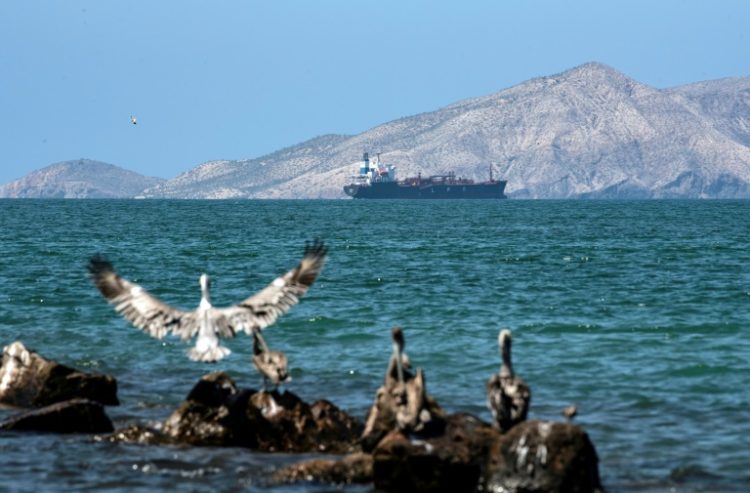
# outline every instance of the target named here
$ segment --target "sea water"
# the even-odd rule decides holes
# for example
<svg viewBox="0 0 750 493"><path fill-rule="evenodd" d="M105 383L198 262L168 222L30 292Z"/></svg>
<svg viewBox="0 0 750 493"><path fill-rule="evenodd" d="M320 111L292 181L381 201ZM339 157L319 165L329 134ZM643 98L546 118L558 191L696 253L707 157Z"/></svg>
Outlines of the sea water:
<svg viewBox="0 0 750 493"><path fill-rule="evenodd" d="M489 421L484 383L499 367L497 332L505 326L513 331L514 369L533 388L529 419L562 420L559 411L574 403L580 412L574 421L587 431L597 450L603 483L609 491L750 491L750 248L750 201L316 201L1 200L0 205L0 346L19 340L42 355L78 369L112 374L118 381L121 406L106 408L117 428L165 420L204 373L225 370L243 387L258 387L262 381L250 364L252 340L243 335L227 342L233 353L218 364L194 363L185 356L186 343L175 339L156 340L129 325L108 305L87 278L86 262L95 252L107 255L119 273L175 307L193 309L200 299L198 276L204 271L212 276L212 298L217 307L237 303L298 263L306 240L321 238L331 247L323 273L301 302L265 331L269 345L288 354L293 380L287 388L309 401L324 398L363 419L380 383L391 351L390 328L402 326L412 364L424 369L429 392L447 412L469 412ZM237 491L330 491L330 486L301 484L279 487L265 483L275 469L311 456L262 454L239 448L164 447L94 442L88 436L1 432L0 437L0 491ZM344 491L368 491L359 485Z"/></svg>

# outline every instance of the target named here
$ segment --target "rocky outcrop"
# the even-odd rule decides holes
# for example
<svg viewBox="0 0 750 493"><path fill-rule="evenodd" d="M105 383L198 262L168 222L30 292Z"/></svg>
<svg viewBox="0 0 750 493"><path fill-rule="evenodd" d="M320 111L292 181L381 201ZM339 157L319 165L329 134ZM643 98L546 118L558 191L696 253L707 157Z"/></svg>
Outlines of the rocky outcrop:
<svg viewBox="0 0 750 493"><path fill-rule="evenodd" d="M453 415L448 418L444 432L432 438L416 438L394 431L387 435L377 446L373 453L374 462L373 466L374 484L377 489L387 491L434 492L438 491L453 492L475 492L481 483L491 444L500 435L488 425L468 415Z"/></svg>
<svg viewBox="0 0 750 493"><path fill-rule="evenodd" d="M112 423L104 411L102 404L85 399L71 399L16 415L0 423L0 429L11 431L32 431L62 433L107 433L114 430Z"/></svg>
<svg viewBox="0 0 750 493"><path fill-rule="evenodd" d="M160 178L146 177L131 171L107 163L86 159L79 159L52 164L15 181L0 186L0 198L131 198L137 196L145 189L165 181Z"/></svg>
<svg viewBox="0 0 750 493"><path fill-rule="evenodd" d="M84 373L50 360L44 358L35 352L27 349L21 342L15 342L3 348L2 363L0 370L0 403L17 407L40 407L55 403L78 398L97 402L103 405L119 405L117 395L117 381L109 375Z"/></svg>
<svg viewBox="0 0 750 493"><path fill-rule="evenodd" d="M457 414L446 416L438 404L427 392L423 370L419 368L412 374L410 360L404 351L405 337L401 327L394 327L391 332L393 347L383 383L376 392L375 400L370 410L360 443L364 452L372 455L371 479L378 491L401 492L456 492L499 491L509 493L538 492L567 493L592 493L601 490L596 453L586 434L579 427L568 424L541 422L526 422L526 411L509 421L492 426L469 414ZM310 461L285 468L277 472L274 479L284 482L300 480L313 481L364 482L370 469L362 466L370 463L360 455L349 455L338 461ZM521 379L511 382L510 333L504 330L500 336L504 364L500 371L509 386L518 384ZM507 388L508 393L515 394L515 389ZM526 387L526 398L531 391Z"/></svg>
<svg viewBox="0 0 750 493"><path fill-rule="evenodd" d="M504 491L508 493L521 493L533 491L556 493L587 493L603 491L598 471L598 460L594 447L586 433L578 426L566 423L531 421L516 426L494 443L490 451L485 477L486 489L490 491Z"/></svg>
<svg viewBox="0 0 750 493"><path fill-rule="evenodd" d="M271 479L271 483L289 483L311 481L334 484L365 484L373 482L373 458L371 454L356 452L337 460L331 459L316 459L292 465L277 471Z"/></svg>
<svg viewBox="0 0 750 493"><path fill-rule="evenodd" d="M459 492L498 491L510 493L542 492L547 493L595 493L603 491L598 472L598 461L595 450L586 433L579 427L571 424L535 421L521 423L505 433L466 413L447 416L444 432L434 437L415 437L394 430L382 439L371 454L351 454L337 461L316 459L289 466L276 472L272 481L283 482L309 481L337 483L373 483L376 490L394 492Z"/></svg>
<svg viewBox="0 0 750 493"><path fill-rule="evenodd" d="M362 424L326 400L320 400L310 405L291 392L240 390L226 373L220 372L204 376L192 390L185 401L169 416L159 430L133 427L118 431L109 440L142 443L167 443L206 446L239 446L267 452L312 452L345 453L355 450L357 441L362 431Z"/></svg>
<svg viewBox="0 0 750 493"><path fill-rule="evenodd" d="M403 352L405 341L402 330L397 327L392 330L394 351L390 358L383 383L377 391L360 442L363 451L372 455L371 480L378 491L401 492L452 492L500 491L509 493L538 492L567 493L593 493L601 489L595 450L583 430L570 424L525 421L525 413L505 426L492 426L469 414L446 415L434 399L427 392L424 373L420 367L412 374L408 356ZM357 454L338 461L314 460L284 468L275 475L276 481L366 482L369 462ZM510 366L509 336L505 363Z"/></svg>

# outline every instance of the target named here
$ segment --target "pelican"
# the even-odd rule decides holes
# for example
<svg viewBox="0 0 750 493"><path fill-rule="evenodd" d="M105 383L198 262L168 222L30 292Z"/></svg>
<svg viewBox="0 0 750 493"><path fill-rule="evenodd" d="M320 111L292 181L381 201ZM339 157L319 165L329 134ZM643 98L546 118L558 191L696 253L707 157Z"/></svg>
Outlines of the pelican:
<svg viewBox="0 0 750 493"><path fill-rule="evenodd" d="M444 413L437 404L426 392L424 372L419 367L414 374L408 370L411 366L407 356L403 351L405 343L402 328L394 327L391 332L392 340L392 352L387 368L383 385L378 388L374 401L368 413L360 442L364 451L372 451L380 440L389 432L396 429L407 434L436 432L445 425Z"/></svg>
<svg viewBox="0 0 750 493"><path fill-rule="evenodd" d="M406 370L411 367L408 357L404 352L405 341L403 332L400 327L393 327L392 332L392 346L393 350L388 367L384 386L390 394L394 402L395 419L398 428L402 430L415 430L421 428L424 423L430 421L431 415L425 407L426 396L424 378L424 374L421 368L417 369L416 376Z"/></svg>
<svg viewBox="0 0 750 493"><path fill-rule="evenodd" d="M385 386L390 387L397 383L404 387L407 379L411 379L412 375L405 370L410 368L410 362L404 350L405 342L403 332L399 326L392 329L392 353L386 373Z"/></svg>
<svg viewBox="0 0 750 493"><path fill-rule="evenodd" d="M263 376L265 388L265 382L270 381L275 387L292 379L288 374L287 357L284 353L276 351L271 351L268 347L259 330L252 330L253 342L253 364L258 371Z"/></svg>
<svg viewBox="0 0 750 493"><path fill-rule="evenodd" d="M108 302L114 305L115 310L134 325L153 337L161 339L170 333L187 341L197 336L195 346L188 351L189 358L194 361L215 362L230 354L230 349L219 345L219 338L231 338L241 331L250 334L258 333L275 322L277 318L287 312L311 286L321 271L328 250L322 241L316 240L311 244L306 242L303 257L297 266L272 282L262 290L235 305L219 309L212 305L210 295L210 277L205 274L200 275L201 297L199 306L194 311L182 311L172 307L150 294L140 286L121 277L114 270L112 264L99 254L91 258L88 267L93 282Z"/></svg>
<svg viewBox="0 0 750 493"><path fill-rule="evenodd" d="M137 123L137 120L135 116L133 115L131 115L130 118L131 123L134 125L138 124Z"/></svg>
<svg viewBox="0 0 750 493"><path fill-rule="evenodd" d="M487 404L493 416L496 425L503 431L507 431L513 426L525 420L527 416L530 399L530 389L524 381L513 373L511 358L511 333L509 329L504 329L499 332L498 342L500 350L502 363L499 372L491 376L487 383Z"/></svg>

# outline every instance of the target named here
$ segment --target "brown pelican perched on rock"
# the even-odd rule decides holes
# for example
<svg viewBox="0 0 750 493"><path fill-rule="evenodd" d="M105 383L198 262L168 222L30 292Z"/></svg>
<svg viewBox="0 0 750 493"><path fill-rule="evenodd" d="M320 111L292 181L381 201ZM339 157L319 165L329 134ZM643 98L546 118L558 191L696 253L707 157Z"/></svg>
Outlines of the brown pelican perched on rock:
<svg viewBox="0 0 750 493"><path fill-rule="evenodd" d="M390 387L399 383L403 386L406 380L413 378L413 375L406 371L411 368L409 359L404 350L405 342L403 332L399 326L392 329L392 344L393 350L386 373L385 380L386 387Z"/></svg>
<svg viewBox="0 0 750 493"><path fill-rule="evenodd" d="M253 342L253 364L258 371L263 376L264 382L270 381L275 387L292 379L288 374L287 357L284 353L277 351L271 351L268 347L259 330L252 330Z"/></svg>
<svg viewBox="0 0 750 493"><path fill-rule="evenodd" d="M394 400L396 421L398 428L403 430L416 428L420 418L419 413L423 410L425 397L424 375L421 369L417 369L416 377L409 371L410 365L408 357L404 351L405 341L402 329L395 326L392 330L392 342L393 350L386 373L384 386ZM429 421L429 413L425 419Z"/></svg>
<svg viewBox="0 0 750 493"><path fill-rule="evenodd" d="M445 426L444 413L434 400L427 394L424 373L420 367L415 374L409 371L410 365L409 359L403 351L405 343L402 328L394 327L391 332L392 342L392 351L383 385L377 390L375 400L368 414L361 440L363 450L371 451L381 438L394 429L406 434L416 433L421 434L432 433Z"/></svg>
<svg viewBox="0 0 750 493"><path fill-rule="evenodd" d="M499 372L491 376L487 383L487 403L492 413L495 423L502 431L506 431L515 425L525 420L528 412L531 392L527 384L519 377L514 375L511 360L511 330L504 329L500 331L498 339L502 362Z"/></svg>
<svg viewBox="0 0 750 493"><path fill-rule="evenodd" d="M150 294L140 286L121 277L114 270L112 264L100 255L92 257L88 266L93 282L106 299L115 306L115 310L137 327L154 337L160 339L169 334L188 340L196 337L195 346L187 352L191 360L211 362L219 360L231 353L229 349L219 345L219 338L232 338L240 331L260 337L260 331L275 322L277 318L288 311L311 286L321 271L328 250L322 242L317 240L306 244L303 257L297 266L272 282L262 290L234 306L217 308L212 305L209 291L211 282L206 274L200 275L201 297L199 306L194 311L182 311L172 307ZM267 348L263 340L262 346Z"/></svg>

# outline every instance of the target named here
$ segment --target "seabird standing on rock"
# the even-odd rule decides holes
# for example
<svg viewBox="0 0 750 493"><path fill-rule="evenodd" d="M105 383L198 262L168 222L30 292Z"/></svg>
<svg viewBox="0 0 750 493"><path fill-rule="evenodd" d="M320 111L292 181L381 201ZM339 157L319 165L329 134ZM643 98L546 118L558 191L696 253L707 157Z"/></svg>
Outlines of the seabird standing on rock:
<svg viewBox="0 0 750 493"><path fill-rule="evenodd" d="M402 328L394 327L391 332L392 340L392 351L387 368L383 385L376 392L375 400L368 413L361 439L363 450L371 451L383 436L395 429L407 434L433 432L445 425L444 413L433 399L427 394L424 373L419 367L414 374L408 370L410 363L404 351L405 342Z"/></svg>
<svg viewBox="0 0 750 493"><path fill-rule="evenodd" d="M403 332L399 326L392 329L392 344L393 350L386 373L386 386L390 386L397 383L403 386L407 378L412 379L412 374L405 375L406 369L410 368L410 363L408 357L404 351L405 342Z"/></svg>
<svg viewBox="0 0 750 493"><path fill-rule="evenodd" d="M426 395L425 391L424 374L420 367L416 372L416 376L406 370L411 367L408 357L404 352L405 341L403 331L400 327L393 327L392 332L392 342L393 350L386 373L384 387L394 400L396 424L400 430L414 430L424 423L430 421L431 415L425 407Z"/></svg>
<svg viewBox="0 0 750 493"><path fill-rule="evenodd" d="M507 329L502 329L499 334L498 341L500 349L502 363L499 372L490 377L487 383L487 404L492 413L495 422L502 431L506 431L515 425L525 420L528 412L531 392L529 387L521 378L514 375L511 360L511 332Z"/></svg>
<svg viewBox="0 0 750 493"><path fill-rule="evenodd" d="M172 307L150 294L140 286L121 277L113 270L112 264L100 255L92 256L88 267L92 280L103 295L127 320L153 337L161 339L170 333L187 341L197 336L195 346L188 351L188 356L195 361L213 362L221 359L232 352L227 348L219 345L219 338L231 338L241 331L259 336L261 330L274 323L278 317L287 312L311 286L321 271L328 250L322 241L317 240L306 244L303 257L296 267L275 280L264 289L234 306L218 309L211 304L210 293L210 280L207 274L200 275L201 299L198 308L192 311L182 311Z"/></svg>
<svg viewBox="0 0 750 493"><path fill-rule="evenodd" d="M271 351L262 337L260 330L252 330L253 342L253 364L260 374L263 376L264 384L269 380L275 387L292 379L288 373L288 364L287 357L284 353L277 351Z"/></svg>

